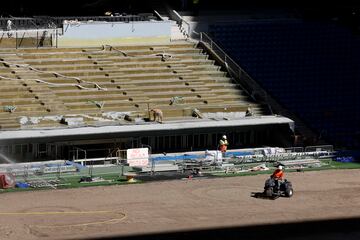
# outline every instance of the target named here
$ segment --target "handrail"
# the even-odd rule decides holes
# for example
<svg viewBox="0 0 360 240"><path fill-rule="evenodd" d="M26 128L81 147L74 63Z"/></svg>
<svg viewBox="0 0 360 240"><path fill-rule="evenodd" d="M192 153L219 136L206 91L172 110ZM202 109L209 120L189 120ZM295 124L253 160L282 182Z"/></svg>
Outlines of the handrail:
<svg viewBox="0 0 360 240"><path fill-rule="evenodd" d="M33 19L30 19L29 22L33 24L36 28L37 29L39 29L38 25L35 23Z"/></svg>
<svg viewBox="0 0 360 240"><path fill-rule="evenodd" d="M120 148L116 147L118 148L114 148L104 159L105 162L108 158L112 158L113 153L116 151L120 150Z"/></svg>
<svg viewBox="0 0 360 240"><path fill-rule="evenodd" d="M1 17L0 22L2 27L1 31L7 33L10 39L14 33L15 43L15 47L16 49L20 47L19 42L22 43L22 38L27 37L27 31L33 29L32 31L36 36L36 48L40 47L42 39L41 38L50 34L52 47L58 47L58 38L64 31L64 26L61 20L74 19L81 21L87 21L91 20L96 21L105 21L109 22L118 21L128 22L139 21L144 21L153 19L153 14L143 15L126 15L104 16L83 16L49 17L45 19L41 17L12 17L14 16L6 17ZM10 30L6 28L6 20L12 20L12 29ZM48 29L52 30L50 33Z"/></svg>
<svg viewBox="0 0 360 240"><path fill-rule="evenodd" d="M39 28L37 24L35 23L33 19L29 19L31 20L29 22L33 24L35 27L37 31L36 32L36 48L40 47L39 46L39 31L38 33ZM22 39L23 39L25 35L24 33Z"/></svg>
<svg viewBox="0 0 360 240"><path fill-rule="evenodd" d="M313 149L329 149L329 151L333 152L334 150L333 145L313 145L311 146L306 146L305 148L305 152L309 152Z"/></svg>
<svg viewBox="0 0 360 240"><path fill-rule="evenodd" d="M86 161L87 157L87 151L81 148L75 146L71 146L73 147L73 150L68 151L70 152L74 152L72 153L76 152L76 159L74 158L75 156L73 155L73 159L75 160L79 159L78 156L79 158L78 154L79 156L79 151L84 152L84 158Z"/></svg>
<svg viewBox="0 0 360 240"><path fill-rule="evenodd" d="M155 160L151 158L152 151L152 147L149 145L145 144L141 144L141 147L146 147L150 150L148 151L149 155L149 159L151 159L151 174L153 175L155 172Z"/></svg>
<svg viewBox="0 0 360 240"><path fill-rule="evenodd" d="M231 75L235 75L235 79L238 83L248 94L253 100L258 101L263 101L268 107L271 114L273 114L272 109L268 101L268 95L264 89L254 80L229 56L205 33L201 31L200 36L200 42L206 43L210 50L214 52L224 62L225 66L230 74Z"/></svg>
<svg viewBox="0 0 360 240"><path fill-rule="evenodd" d="M153 10L156 16L158 16L158 18L162 20L163 21L164 21L163 17L155 10Z"/></svg>
<svg viewBox="0 0 360 240"><path fill-rule="evenodd" d="M187 22L177 11L173 10L174 15L173 13L172 17L176 18L174 20L176 21L185 32L185 34L189 37L191 37L191 27L190 23ZM183 27L183 23L187 25L187 28L185 28Z"/></svg>

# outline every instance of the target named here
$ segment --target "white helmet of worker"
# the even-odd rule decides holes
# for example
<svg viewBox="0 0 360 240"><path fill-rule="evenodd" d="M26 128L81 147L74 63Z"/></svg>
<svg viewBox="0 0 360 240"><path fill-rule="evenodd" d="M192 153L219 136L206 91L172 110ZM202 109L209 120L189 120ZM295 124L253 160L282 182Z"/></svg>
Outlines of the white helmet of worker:
<svg viewBox="0 0 360 240"><path fill-rule="evenodd" d="M278 168L280 170L284 169L283 168L282 165L279 165Z"/></svg>
<svg viewBox="0 0 360 240"><path fill-rule="evenodd" d="M223 139L227 139L226 135L223 135L222 137Z"/></svg>

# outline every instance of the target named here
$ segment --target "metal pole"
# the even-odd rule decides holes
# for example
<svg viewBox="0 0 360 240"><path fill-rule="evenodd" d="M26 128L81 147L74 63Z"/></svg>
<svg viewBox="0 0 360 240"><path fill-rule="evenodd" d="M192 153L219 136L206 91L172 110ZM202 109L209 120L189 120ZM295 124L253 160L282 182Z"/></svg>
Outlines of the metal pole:
<svg viewBox="0 0 360 240"><path fill-rule="evenodd" d="M17 28L16 31L16 50L18 47L17 40L18 36L17 38L18 35L17 32Z"/></svg>
<svg viewBox="0 0 360 240"><path fill-rule="evenodd" d="M57 175L57 179L60 180L61 176L61 168L59 163L58 162Z"/></svg>
<svg viewBox="0 0 360 240"><path fill-rule="evenodd" d="M39 44L38 35L38 29L37 31L37 38L36 43L38 49Z"/></svg>
<svg viewBox="0 0 360 240"><path fill-rule="evenodd" d="M56 29L56 48L58 48L58 29Z"/></svg>
<svg viewBox="0 0 360 240"><path fill-rule="evenodd" d="M152 148L150 145L145 144L141 144L142 147L148 147L149 151L149 158L151 158ZM155 174L154 173L155 167L155 162L152 158L151 163L151 175Z"/></svg>

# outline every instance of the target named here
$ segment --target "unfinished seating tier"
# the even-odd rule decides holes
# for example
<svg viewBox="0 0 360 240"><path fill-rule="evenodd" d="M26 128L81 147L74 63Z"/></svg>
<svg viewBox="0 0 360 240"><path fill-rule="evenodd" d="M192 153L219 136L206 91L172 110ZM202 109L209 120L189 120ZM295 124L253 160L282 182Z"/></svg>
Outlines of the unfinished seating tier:
<svg viewBox="0 0 360 240"><path fill-rule="evenodd" d="M96 48L54 48L24 49L0 49L0 90L2 94L0 101L1 106L0 119L1 129L8 129L50 127L66 127L59 121L55 121L50 117L71 115L84 117L84 125L98 123L103 115L109 112L125 113L132 118L145 118L150 108L161 108L164 113L164 121L174 119L188 121L193 118L192 111L196 109L203 112L232 111L238 111L245 112L250 103L259 115L264 113L261 105L254 103L238 85L234 83L206 53L194 43L186 42L168 44L125 46L100 46ZM26 124L22 123L24 117L43 118L38 124ZM118 124L132 124L120 118Z"/></svg>

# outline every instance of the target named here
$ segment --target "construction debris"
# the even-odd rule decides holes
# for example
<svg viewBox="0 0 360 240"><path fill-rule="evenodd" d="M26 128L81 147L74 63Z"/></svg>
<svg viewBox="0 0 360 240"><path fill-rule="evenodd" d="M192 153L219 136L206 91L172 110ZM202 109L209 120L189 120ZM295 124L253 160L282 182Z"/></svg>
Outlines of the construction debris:
<svg viewBox="0 0 360 240"><path fill-rule="evenodd" d="M65 124L69 126L75 126L84 124L84 119L81 117L63 117L60 122L63 124Z"/></svg>
<svg viewBox="0 0 360 240"><path fill-rule="evenodd" d="M177 104L181 104L184 103L184 98L181 96L175 96L170 99L170 103L169 105Z"/></svg>
<svg viewBox="0 0 360 240"><path fill-rule="evenodd" d="M250 170L253 171L264 171L269 170L268 166L267 168L265 162L264 164L261 164L257 166L251 168Z"/></svg>
<svg viewBox="0 0 360 240"><path fill-rule="evenodd" d="M106 47L109 47L109 51L115 50L115 51L119 52L125 56L126 57L131 56L129 55L125 52L114 47L110 45L103 45L103 48L106 49Z"/></svg>
<svg viewBox="0 0 360 240"><path fill-rule="evenodd" d="M22 80L35 81L39 83L44 83L49 85L58 86L75 86L81 89L86 89L88 90L92 88L89 88L85 87L79 84L81 83L95 85L93 86L99 90L107 90L107 89L100 86L97 83L93 82L85 81L77 77L67 76L64 75L53 71L46 71L40 70L31 66L28 64L16 64L1 60L0 59L0 63L2 63L6 66L8 67L13 66L18 67L27 68L30 70L40 73L53 74L57 77L60 77L77 80L78 84L71 84L53 83L49 82L39 79L22 79L12 78L0 76L1 79L10 80Z"/></svg>
<svg viewBox="0 0 360 240"><path fill-rule="evenodd" d="M155 56L160 56L161 57L161 61L165 61L171 59L173 56L170 54L162 53L158 53L156 54L152 54Z"/></svg>
<svg viewBox="0 0 360 240"><path fill-rule="evenodd" d="M199 112L201 111L196 108L195 108L193 109L192 110L192 115L195 117L199 118L203 118L203 116L201 112Z"/></svg>
<svg viewBox="0 0 360 240"><path fill-rule="evenodd" d="M132 122L130 121L133 121L133 118L129 115L127 114L124 116L124 120Z"/></svg>
<svg viewBox="0 0 360 240"><path fill-rule="evenodd" d="M31 125L38 124L42 121L54 121L59 122L64 117L61 115L57 115L53 116L47 116L33 117L21 116L19 120L19 123L22 125Z"/></svg>
<svg viewBox="0 0 360 240"><path fill-rule="evenodd" d="M17 106L7 105L3 107L4 111L7 112L13 113L16 109L16 107Z"/></svg>
<svg viewBox="0 0 360 240"><path fill-rule="evenodd" d="M141 173L154 171L157 172L166 172L175 171L179 171L179 166L175 164L171 163L157 163L153 165L155 166L141 166L133 167L134 171L141 172Z"/></svg>
<svg viewBox="0 0 360 240"><path fill-rule="evenodd" d="M55 189L56 189L60 181L58 180L47 180L47 181L42 179L38 179L36 180L28 181L29 186L33 188L45 188L49 187Z"/></svg>
<svg viewBox="0 0 360 240"><path fill-rule="evenodd" d="M95 104L98 108L102 109L105 103L106 102L100 101L102 102L93 100L88 100L88 102Z"/></svg>
<svg viewBox="0 0 360 240"><path fill-rule="evenodd" d="M245 112L205 112L207 113L203 113L203 115L205 118L217 120L221 120L226 119L224 120L235 119L240 119L245 117Z"/></svg>
<svg viewBox="0 0 360 240"><path fill-rule="evenodd" d="M78 121L81 119L89 119L100 122L113 122L121 120L124 120L126 115L130 116L130 112L104 112L103 114L102 112L102 117L98 117L92 116L85 114L71 114L63 115L43 116L35 117L21 116L18 122L22 125L34 125L38 124L42 121L53 121L68 125L67 121L69 120L71 122L75 124L75 122L83 124L83 121ZM99 102L100 106L98 107L101 107L101 102ZM74 120L74 119L79 119L75 121Z"/></svg>
<svg viewBox="0 0 360 240"><path fill-rule="evenodd" d="M114 120L122 120L124 119L126 115L130 115L130 112L104 112L106 113L102 113L102 116L109 119Z"/></svg>

